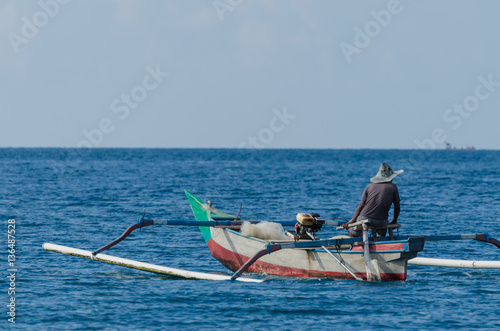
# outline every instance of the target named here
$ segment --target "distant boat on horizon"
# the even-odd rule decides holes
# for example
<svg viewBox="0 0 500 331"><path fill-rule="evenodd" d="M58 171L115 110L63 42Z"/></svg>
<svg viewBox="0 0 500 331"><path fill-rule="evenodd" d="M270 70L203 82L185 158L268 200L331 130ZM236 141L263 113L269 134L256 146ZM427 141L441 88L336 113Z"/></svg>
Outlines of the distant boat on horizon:
<svg viewBox="0 0 500 331"><path fill-rule="evenodd" d="M474 150L477 149L473 146L459 147L454 146L450 143L446 141L445 142L445 149L448 150Z"/></svg>

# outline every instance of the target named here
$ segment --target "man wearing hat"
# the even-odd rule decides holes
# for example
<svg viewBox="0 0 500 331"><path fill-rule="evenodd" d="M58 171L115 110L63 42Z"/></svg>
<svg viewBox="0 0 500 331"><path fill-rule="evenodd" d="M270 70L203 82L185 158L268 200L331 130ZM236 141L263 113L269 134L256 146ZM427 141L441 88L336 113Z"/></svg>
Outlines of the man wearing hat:
<svg viewBox="0 0 500 331"><path fill-rule="evenodd" d="M400 211L400 199L398 189L392 181L396 176L404 172L404 170L393 171L391 167L383 162L376 176L370 179L371 183L365 189L362 195L361 201L357 208L353 217L348 223L342 224L343 228L347 229L351 237L358 237L362 235L362 230L348 229L348 225L356 221L369 220L370 226L377 227L382 227L387 226L388 222L389 210L394 203L394 213L391 224L396 224ZM387 229L376 230L378 236L385 236Z"/></svg>

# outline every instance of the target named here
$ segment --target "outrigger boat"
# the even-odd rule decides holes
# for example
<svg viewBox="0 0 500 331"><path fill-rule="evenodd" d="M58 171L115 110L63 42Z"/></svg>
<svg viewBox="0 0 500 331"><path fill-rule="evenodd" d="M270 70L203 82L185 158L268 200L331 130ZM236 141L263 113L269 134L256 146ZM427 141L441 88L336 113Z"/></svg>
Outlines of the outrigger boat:
<svg viewBox="0 0 500 331"><path fill-rule="evenodd" d="M357 222L349 225L363 229L363 238L351 238L344 236L322 239L316 237L316 232L323 226L336 226L338 230L344 221L322 219L318 214L309 219L309 223L303 222L302 226L297 221L276 221L283 226L295 226L297 236L287 231L291 238L283 239L262 239L239 232L245 222L237 216L228 214L213 207L211 202L207 203L190 193L185 191L196 220L148 220L143 217L115 240L93 252L46 243L42 246L46 250L82 257L94 260L152 272L193 279L230 280L261 282L262 279L239 277L245 272L309 278L331 278L382 281L407 280L407 264L470 268L479 268L500 269L500 261L476 261L418 258L417 253L423 250L425 241L454 240L476 240L494 244L500 249L500 242L486 234L451 235L441 236L406 236L394 235L393 231L400 224L388 226L389 235L382 237L371 237L372 228L366 222ZM102 254L103 251L121 242L134 230L152 225L198 226L213 256L234 274L227 275L193 272L149 264ZM259 221L247 221L258 225Z"/></svg>
<svg viewBox="0 0 500 331"><path fill-rule="evenodd" d="M286 241L265 240L243 235L235 229L216 227L199 227L213 257L238 276L246 271L276 275L315 278L349 278L377 280L406 280L407 274L407 261L417 256L424 246L424 238L407 238L403 240L389 240L385 238L370 243L367 250L362 246L364 241L343 237L315 241L315 237L296 242L291 238ZM237 216L230 215L214 208L188 192L185 192L197 221L216 220L234 221ZM334 221L327 225L339 226L340 222Z"/></svg>

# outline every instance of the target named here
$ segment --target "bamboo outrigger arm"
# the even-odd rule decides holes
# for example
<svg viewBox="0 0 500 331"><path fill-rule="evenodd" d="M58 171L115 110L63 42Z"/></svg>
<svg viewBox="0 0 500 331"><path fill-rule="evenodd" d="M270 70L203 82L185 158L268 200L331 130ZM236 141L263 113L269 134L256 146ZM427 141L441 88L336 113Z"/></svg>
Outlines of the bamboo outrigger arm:
<svg viewBox="0 0 500 331"><path fill-rule="evenodd" d="M500 242L496 239L491 237L489 234L485 233L486 234L477 234L475 240L493 244L494 245L499 248L500 248Z"/></svg>
<svg viewBox="0 0 500 331"><path fill-rule="evenodd" d="M134 224L125 230L122 235L104 246L93 252L92 253L93 256L106 250L114 246L122 241L131 234L134 230L151 225L162 225L185 226L201 226L230 228L239 227L243 224L243 221L225 220L209 220L205 221L189 220L180 220L176 219L168 220L158 220L144 219L144 214L143 217ZM337 226L345 222L341 221L325 220L324 226ZM288 221L273 221L284 226L294 226L297 221ZM261 221L255 221L251 220L250 223L258 223Z"/></svg>
<svg viewBox="0 0 500 331"><path fill-rule="evenodd" d="M120 242L122 241L135 230L147 226L153 225L155 223L151 220L146 220L142 219L137 223L136 223L128 228L126 230L121 236L104 246L95 251L92 252L92 258L94 258L97 254L114 246Z"/></svg>
<svg viewBox="0 0 500 331"><path fill-rule="evenodd" d="M486 233L481 234L469 234L447 235L417 235L399 236L399 238L420 237L425 239L425 241L442 241L465 240L474 240L492 244L499 248L500 248L500 242Z"/></svg>
<svg viewBox="0 0 500 331"><path fill-rule="evenodd" d="M231 280L235 280L260 258L265 255L282 249L281 245L272 244L268 244L265 249L262 250L258 252L244 264L235 272L231 278Z"/></svg>

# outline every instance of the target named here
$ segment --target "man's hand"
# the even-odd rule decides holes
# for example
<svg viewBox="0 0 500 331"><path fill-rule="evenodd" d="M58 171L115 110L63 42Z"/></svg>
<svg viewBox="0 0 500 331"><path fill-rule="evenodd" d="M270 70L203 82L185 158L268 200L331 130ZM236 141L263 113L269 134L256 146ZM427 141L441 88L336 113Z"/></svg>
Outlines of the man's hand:
<svg viewBox="0 0 500 331"><path fill-rule="evenodd" d="M349 224L350 223L345 223L341 225L344 229L347 229Z"/></svg>

